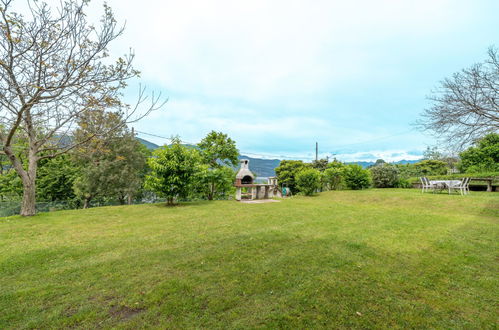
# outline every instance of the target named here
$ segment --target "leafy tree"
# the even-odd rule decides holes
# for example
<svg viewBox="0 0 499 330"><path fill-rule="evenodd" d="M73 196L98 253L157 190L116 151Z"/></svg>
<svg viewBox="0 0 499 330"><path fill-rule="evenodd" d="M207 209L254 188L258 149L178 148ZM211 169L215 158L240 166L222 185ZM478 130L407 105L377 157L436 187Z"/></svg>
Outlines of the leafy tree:
<svg viewBox="0 0 499 330"><path fill-rule="evenodd" d="M382 159L377 159L376 162L371 166L379 166L387 163Z"/></svg>
<svg viewBox="0 0 499 330"><path fill-rule="evenodd" d="M356 190L367 188L369 188L371 184L371 178L369 170L363 169L361 165L355 164L351 164L346 166L344 177L346 186L351 189Z"/></svg>
<svg viewBox="0 0 499 330"><path fill-rule="evenodd" d="M374 187L379 188L389 188L396 187L399 180L399 169L394 165L385 163L380 165L371 167L370 169L373 183Z"/></svg>
<svg viewBox="0 0 499 330"><path fill-rule="evenodd" d="M74 185L77 196L82 199L84 208L89 206L90 201L95 198L116 199L122 204L126 202L131 203L133 196L136 195L143 183L147 151L129 130L122 124L118 124L123 121L118 115L101 111L88 111L83 117L75 134L76 141L87 140L89 135L93 137L73 151L73 156L81 168L81 173ZM104 136L93 135L95 131L103 128L120 126L122 128Z"/></svg>
<svg viewBox="0 0 499 330"><path fill-rule="evenodd" d="M302 161L298 160L282 160L280 164L275 170L278 181L281 185L285 185L290 189L293 194L299 191L296 185L296 175L302 170L306 168L310 168L310 164L306 164Z"/></svg>
<svg viewBox="0 0 499 330"><path fill-rule="evenodd" d="M152 171L146 177L145 186L159 195L166 198L168 205L173 205L176 198L185 198L191 193L196 173L199 171L199 166L201 163L201 157L198 150L186 147L182 145L180 139L174 138L171 145L162 147L154 151L152 157L148 159L148 164Z"/></svg>
<svg viewBox="0 0 499 330"><path fill-rule="evenodd" d="M430 96L433 105L423 113L423 117L419 124L422 129L431 131L438 137L443 139L443 142L460 150L465 146L476 141L487 134L497 132L499 128L499 113L498 109L499 91L499 56L497 48L491 47L488 52L488 59L481 63L476 64L455 74L451 77L443 80L438 88Z"/></svg>
<svg viewBox="0 0 499 330"><path fill-rule="evenodd" d="M20 215L30 216L35 214L36 191L36 180L39 161L46 158L52 158L69 151L86 141L77 142L71 138L72 130L81 115L90 110L100 109L116 113L126 122L132 122L141 118L157 107L158 98L153 97L151 106L141 115L137 114L138 105L144 101L143 88L139 92L139 98L135 107L131 107L120 101L121 91L126 85L126 80L138 76L139 72L132 68L133 52L121 57L113 63L109 59L108 45L123 33L123 29L119 28L111 10L106 4L104 8L104 13L98 29L88 23L85 12L90 1L84 0L71 0L61 1L58 10L52 10L46 3L39 1L31 2L29 14L24 16L13 12L13 0L0 0L0 99L0 123L4 128L0 133L1 148L8 158L23 183L23 197ZM25 158L19 158L14 146L18 137L26 139L27 143L24 149ZM102 135L107 132L99 131L95 135ZM111 126L109 130L118 129Z"/></svg>
<svg viewBox="0 0 499 330"><path fill-rule="evenodd" d="M420 175L424 176L437 175L443 175L447 174L447 165L448 164L443 161L437 160L424 160L414 164L414 166L419 176Z"/></svg>
<svg viewBox="0 0 499 330"><path fill-rule="evenodd" d="M239 153L236 147L235 141L234 141L225 134L219 132L211 131L198 145L203 161L212 168L219 168L224 165L229 166L237 166Z"/></svg>
<svg viewBox="0 0 499 330"><path fill-rule="evenodd" d="M487 172L499 171L499 134L492 133L486 136L477 142L475 146L471 147L460 154L461 162L460 167L462 172L468 173Z"/></svg>
<svg viewBox="0 0 499 330"><path fill-rule="evenodd" d="M209 200L212 200L221 198L225 198L234 191L235 172L230 168L225 166L218 168L211 169L206 165L201 165L196 175L194 181L195 190Z"/></svg>
<svg viewBox="0 0 499 330"><path fill-rule="evenodd" d="M298 172L296 176L296 185L300 192L303 192L306 196L310 196L316 193L316 192L320 187L320 176L321 176L319 171L313 168L306 168Z"/></svg>
<svg viewBox="0 0 499 330"><path fill-rule="evenodd" d="M224 196L232 189L234 178L234 171L226 166L236 166L238 162L238 157L239 153L236 147L235 142L226 135L220 132L211 131L198 145L203 162L207 165L200 172L197 179L197 190L203 194L208 200L212 200L217 197Z"/></svg>
<svg viewBox="0 0 499 330"><path fill-rule="evenodd" d="M344 184L344 175L346 166L342 162L335 161L328 164L328 168L324 171L323 176L323 182L326 189L332 190L336 190L340 189Z"/></svg>

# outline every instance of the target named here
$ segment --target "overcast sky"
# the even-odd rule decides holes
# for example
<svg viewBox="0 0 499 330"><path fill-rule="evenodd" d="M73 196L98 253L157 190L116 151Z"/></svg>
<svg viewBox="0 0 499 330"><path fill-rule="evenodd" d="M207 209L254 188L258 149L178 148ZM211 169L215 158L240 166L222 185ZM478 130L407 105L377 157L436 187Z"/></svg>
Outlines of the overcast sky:
<svg viewBox="0 0 499 330"><path fill-rule="evenodd" d="M142 71L141 82L151 90L160 91L170 99L164 108L134 126L137 130L164 136L179 135L184 141L197 142L211 130L224 131L234 139L242 153L302 158L313 157L316 140L322 156L336 154L341 160L394 160L419 158L426 145L434 145L434 139L414 130L411 125L429 103L425 98L441 79L486 57L487 48L494 44L499 45L499 0L430 0L300 1L168 0L107 0L120 22L126 22L126 34L113 45L112 54L119 55L131 47L136 53L135 67ZM132 103L136 95L137 85L132 83L125 98ZM91 11L100 11L102 1L92 0ZM166 143L163 139L139 135L158 144Z"/></svg>

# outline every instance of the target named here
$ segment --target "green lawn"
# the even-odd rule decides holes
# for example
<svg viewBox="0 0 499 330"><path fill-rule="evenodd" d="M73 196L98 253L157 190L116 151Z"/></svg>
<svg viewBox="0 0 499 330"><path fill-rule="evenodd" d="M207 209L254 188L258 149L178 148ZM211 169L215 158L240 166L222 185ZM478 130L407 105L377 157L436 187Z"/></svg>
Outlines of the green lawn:
<svg viewBox="0 0 499 330"><path fill-rule="evenodd" d="M352 328L496 328L498 323L499 269L498 257L499 227L499 193L473 193L469 196L438 194L422 194L416 190L386 190L326 192L316 197L296 197L278 203L245 204L229 201L190 203L171 208L160 205L109 207L48 213L31 218L12 217L0 219L0 328L48 328L79 327L88 329L117 327L122 328L152 327L171 328L300 328L320 327Z"/></svg>

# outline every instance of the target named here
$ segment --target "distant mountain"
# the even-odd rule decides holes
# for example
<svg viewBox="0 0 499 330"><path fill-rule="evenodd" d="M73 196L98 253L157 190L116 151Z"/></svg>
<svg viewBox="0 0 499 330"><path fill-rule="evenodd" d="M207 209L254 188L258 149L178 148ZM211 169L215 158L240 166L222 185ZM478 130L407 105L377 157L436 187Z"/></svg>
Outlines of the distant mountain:
<svg viewBox="0 0 499 330"><path fill-rule="evenodd" d="M366 168L375 164L375 162L373 161L358 161L354 162L345 162L345 164L356 164L360 165L364 168ZM420 159L418 160L402 160L394 162L388 162L386 163L395 164L413 164L418 162L422 160Z"/></svg>
<svg viewBox="0 0 499 330"><path fill-rule="evenodd" d="M154 143L151 142L138 137L136 137L137 140L149 149L152 150L157 149L159 146Z"/></svg>
<svg viewBox="0 0 499 330"><path fill-rule="evenodd" d="M276 159L263 159L255 158L243 155L240 155L239 158L240 159L244 158L250 160L250 168L257 176L262 177L266 177L275 176L275 172L274 169L279 166L280 160ZM147 147L148 149L153 150L161 147L156 144L141 138L137 137L137 140ZM195 148L197 146L185 144L187 147L191 147Z"/></svg>
<svg viewBox="0 0 499 330"><path fill-rule="evenodd" d="M250 169L259 177L268 177L275 176L275 168L279 166L281 160L277 159L265 159L255 158L243 155L239 155L239 159L246 159L250 160ZM137 137L137 139L149 149L153 150L159 147L158 145L146 140ZM355 162L346 162L346 164L360 164L364 169L375 164L375 161L359 161ZM402 160L395 162L391 162L394 164L410 164L419 162L421 160ZM186 146L195 148L197 146L190 145L186 145Z"/></svg>
<svg viewBox="0 0 499 330"><path fill-rule="evenodd" d="M248 157L250 156L240 155L238 159L247 159L250 161L249 166L250 166L250 170L254 173L259 177L271 177L276 175L274 169L279 166L281 160L275 159L263 159Z"/></svg>

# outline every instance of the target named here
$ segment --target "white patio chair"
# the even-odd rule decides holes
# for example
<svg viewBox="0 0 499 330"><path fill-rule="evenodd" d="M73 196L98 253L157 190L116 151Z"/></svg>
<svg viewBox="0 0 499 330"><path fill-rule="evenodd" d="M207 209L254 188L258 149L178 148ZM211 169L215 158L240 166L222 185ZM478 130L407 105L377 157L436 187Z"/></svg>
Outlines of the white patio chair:
<svg viewBox="0 0 499 330"><path fill-rule="evenodd" d="M450 186L450 189L459 190L461 195L464 195L469 194L469 183L471 179L470 177L465 177L467 178L464 178L457 184Z"/></svg>
<svg viewBox="0 0 499 330"><path fill-rule="evenodd" d="M422 184L422 193L423 193L430 190L431 188L434 192L435 186L435 185L431 183L427 177L420 177L420 180Z"/></svg>

